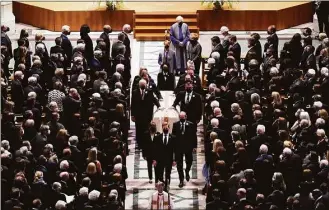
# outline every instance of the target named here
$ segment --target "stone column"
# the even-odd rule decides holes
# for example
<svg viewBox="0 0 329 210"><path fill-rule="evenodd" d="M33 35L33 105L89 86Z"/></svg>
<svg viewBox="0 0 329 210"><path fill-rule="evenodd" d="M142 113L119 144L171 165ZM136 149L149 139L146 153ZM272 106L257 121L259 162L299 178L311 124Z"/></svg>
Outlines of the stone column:
<svg viewBox="0 0 329 210"><path fill-rule="evenodd" d="M9 1L1 2L1 25L5 25L9 27L10 29L9 33L8 31L7 33L8 35L16 33L15 32L15 17L13 13L13 8L12 10L13 5L12 0Z"/></svg>

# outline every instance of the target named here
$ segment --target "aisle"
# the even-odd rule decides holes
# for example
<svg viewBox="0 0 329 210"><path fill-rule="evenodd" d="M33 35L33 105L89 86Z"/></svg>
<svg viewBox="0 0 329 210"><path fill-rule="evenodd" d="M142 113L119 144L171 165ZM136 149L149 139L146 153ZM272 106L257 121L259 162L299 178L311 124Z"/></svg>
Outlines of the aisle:
<svg viewBox="0 0 329 210"><path fill-rule="evenodd" d="M205 196L201 194L204 183L204 179L202 175L202 169L204 162L203 133L203 128L202 124L199 124L197 133L198 137L198 148L196 154L193 155L193 162L190 174L191 178L189 182L184 181L186 185L182 188L178 187L179 182L177 168L173 167L171 176L170 193L175 203L175 209L183 209L190 210L205 209ZM127 158L128 179L126 180L127 188L125 209L147 209L149 199L153 192L155 192L155 188L154 177L152 185L148 183L147 164L143 158L140 150L136 150L135 145L135 127L134 123L131 123L128 140L130 152ZM140 42L134 46L139 46L139 50L134 51L137 55L132 55L139 58L139 66L143 66L147 67L152 78L156 81L156 77L159 70L159 66L157 62L158 54L163 48L163 42ZM139 72L135 69L132 73L132 78ZM154 169L153 171L153 178L154 176Z"/></svg>

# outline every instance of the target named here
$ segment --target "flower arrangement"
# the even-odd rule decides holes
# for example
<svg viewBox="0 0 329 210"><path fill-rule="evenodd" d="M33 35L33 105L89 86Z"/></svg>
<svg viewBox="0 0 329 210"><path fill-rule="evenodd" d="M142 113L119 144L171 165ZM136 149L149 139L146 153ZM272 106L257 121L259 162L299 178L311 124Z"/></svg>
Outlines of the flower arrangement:
<svg viewBox="0 0 329 210"><path fill-rule="evenodd" d="M123 2L123 0L98 0L98 5L99 7L101 3L105 2L105 4L107 8L107 10L109 10L113 11L117 9Z"/></svg>
<svg viewBox="0 0 329 210"><path fill-rule="evenodd" d="M232 8L233 6L234 0L202 0L201 3L201 5L205 5L205 3L208 7L212 7L215 10L223 9L221 8L225 5L227 5L228 8Z"/></svg>

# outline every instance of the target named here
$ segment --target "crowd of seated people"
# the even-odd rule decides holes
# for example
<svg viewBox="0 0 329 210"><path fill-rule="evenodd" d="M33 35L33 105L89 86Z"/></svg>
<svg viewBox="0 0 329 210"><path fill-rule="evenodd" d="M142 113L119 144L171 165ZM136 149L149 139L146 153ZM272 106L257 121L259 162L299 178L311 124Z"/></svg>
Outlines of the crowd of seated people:
<svg viewBox="0 0 329 210"><path fill-rule="evenodd" d="M41 34L35 34L35 46L30 45L27 30L23 29L18 40L18 48L11 52L6 37L2 35L6 27L2 27L1 65L2 69L1 103L1 179L2 209L54 209L58 210L71 209L81 210L86 209L124 209L127 173L126 164L126 157L128 153L129 108L130 54L125 53L130 50L129 41L127 35L130 31L130 25L125 25L112 49L112 56L110 59L109 35L111 31L108 25L104 26L104 31L94 47L88 34L90 30L87 25L83 25L80 32L81 38L74 49L69 38L70 30L69 26L63 26L61 36L55 39L54 46L48 49L43 41L45 37ZM15 62L13 72L9 72L8 63L12 57Z"/></svg>
<svg viewBox="0 0 329 210"><path fill-rule="evenodd" d="M206 182L203 192L206 193L207 209L232 209L236 210L255 209L260 210L277 209L302 210L329 209L329 179L328 150L329 120L328 115L329 91L329 65L328 58L329 42L325 35L321 34L322 43L318 46L313 46L310 31L306 29L303 34L295 34L290 41L286 42L282 50L278 51L278 42L276 38L274 27L270 26L268 32L269 36L263 50L259 42L259 34L252 34L248 41L249 49L244 60L244 69L239 65L235 58L240 56L236 48L237 41L235 36L231 35L229 39L231 44L224 59L225 63L220 63L223 47L215 48L220 50L214 50L208 60L209 70L208 75L208 88L204 100L205 153L206 161L203 170Z"/></svg>

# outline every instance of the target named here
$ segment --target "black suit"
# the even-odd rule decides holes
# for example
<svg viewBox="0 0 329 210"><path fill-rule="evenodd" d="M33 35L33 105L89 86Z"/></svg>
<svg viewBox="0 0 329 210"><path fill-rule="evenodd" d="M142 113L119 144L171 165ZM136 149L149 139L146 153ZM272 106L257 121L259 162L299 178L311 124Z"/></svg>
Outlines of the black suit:
<svg viewBox="0 0 329 210"><path fill-rule="evenodd" d="M126 48L123 42L119 40L117 42L113 43L112 48L111 56L113 59L117 56L122 53L123 54L125 53L126 49Z"/></svg>
<svg viewBox="0 0 329 210"><path fill-rule="evenodd" d="M215 200L210 202L206 204L206 210L229 210L229 204L226 202L219 199L217 200Z"/></svg>
<svg viewBox="0 0 329 210"><path fill-rule="evenodd" d="M187 119L195 124L195 130L198 123L201 119L202 115L202 100L200 95L196 93L192 92L190 94L190 100L187 104L186 97L187 92L183 91L179 93L178 93L173 104L173 107L176 107L179 103L180 105L180 110L186 112L187 116Z"/></svg>
<svg viewBox="0 0 329 210"><path fill-rule="evenodd" d="M143 134L147 129L152 119L153 115L154 105L158 107L160 107L159 101L154 97L153 91L146 89L144 91L144 99L142 96L141 90L139 89L135 89L132 94L131 107L131 116L135 117L136 131L136 138L138 143L140 144L143 136Z"/></svg>
<svg viewBox="0 0 329 210"><path fill-rule="evenodd" d="M111 44L110 43L110 39L108 33L104 32L100 35L100 38L102 38L106 45L106 49L105 50L106 54L106 58L109 59L110 52L110 48Z"/></svg>
<svg viewBox="0 0 329 210"><path fill-rule="evenodd" d="M71 67L71 64L73 52L73 48L71 43L67 36L63 34L61 34L62 42L61 46L64 51L64 52L66 56L66 67Z"/></svg>
<svg viewBox="0 0 329 210"><path fill-rule="evenodd" d="M192 80L193 86L193 90L198 93L201 94L202 94L202 90L201 81L200 77L196 75L195 75L191 78ZM175 91L176 94L180 92L180 91L184 91L185 81L185 76L188 74L184 73L186 74L181 75L176 86Z"/></svg>
<svg viewBox="0 0 329 210"><path fill-rule="evenodd" d="M13 80L11 86L11 97L13 102L15 103L14 110L15 113L19 113L23 110L22 109L24 102L24 91L22 86L21 81L17 80Z"/></svg>
<svg viewBox="0 0 329 210"><path fill-rule="evenodd" d="M69 96L68 96L64 98L62 103L63 103L64 118L65 122L65 127L67 127L70 133L71 131L73 130L71 130L74 124L73 121L75 117L74 118L74 114L79 113L80 113L81 101L82 100L77 100Z"/></svg>
<svg viewBox="0 0 329 210"><path fill-rule="evenodd" d="M163 72L160 72L157 77L158 85L157 85L159 90L163 90L172 91L175 89L175 76L171 73L164 74Z"/></svg>
<svg viewBox="0 0 329 210"><path fill-rule="evenodd" d="M142 149L142 154L144 158L145 158L147 162L148 174L149 179L152 180L152 174L153 152L153 146L154 138L160 134L161 133L157 132L153 135L151 135L150 131L146 131L144 134Z"/></svg>
<svg viewBox="0 0 329 210"><path fill-rule="evenodd" d="M166 185L170 183L170 179L173 161L175 160L174 155L175 142L173 137L171 134L167 134L167 143L165 146L164 141L164 134L160 134L153 139L153 159L157 162L155 170L156 172L155 182L157 183L160 179L163 183L164 181ZM165 181L163 178L163 174L165 171Z"/></svg>
<svg viewBox="0 0 329 210"><path fill-rule="evenodd" d="M125 40L124 38L123 44L124 44L126 48L125 55L124 53L125 58L130 58L131 56L131 55L130 40L128 36L124 31L123 33L125 36Z"/></svg>
<svg viewBox="0 0 329 210"><path fill-rule="evenodd" d="M187 175L188 174L191 168L193 159L193 149L198 147L197 146L197 138L195 130L195 126L192 122L188 121L182 122L178 121L173 124L173 129L172 134L174 135L175 139L175 152L177 164L177 169L179 174L179 178L181 182L184 180L183 165L183 158L185 154L186 167L185 171Z"/></svg>
<svg viewBox="0 0 329 210"><path fill-rule="evenodd" d="M249 63L252 59L256 59L260 64L261 60L262 54L261 50L259 53L259 46L258 48L255 44L255 46L251 47L248 51L245 58L244 63L244 69L250 70L249 69ZM261 49L261 46L260 47Z"/></svg>
<svg viewBox="0 0 329 210"><path fill-rule="evenodd" d="M88 63L89 66L90 64L90 63L94 56L94 52L93 43L89 35L87 34L83 36L80 36L82 37L80 38L84 40L85 46L84 57L85 57Z"/></svg>
<svg viewBox="0 0 329 210"><path fill-rule="evenodd" d="M229 50L233 52L233 57L235 58L236 62L237 63L239 68L240 68L241 52L241 47L239 43L237 42L234 43L234 44L230 46Z"/></svg>

